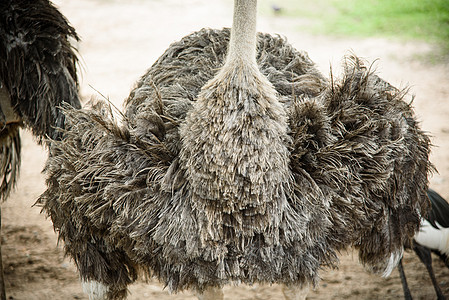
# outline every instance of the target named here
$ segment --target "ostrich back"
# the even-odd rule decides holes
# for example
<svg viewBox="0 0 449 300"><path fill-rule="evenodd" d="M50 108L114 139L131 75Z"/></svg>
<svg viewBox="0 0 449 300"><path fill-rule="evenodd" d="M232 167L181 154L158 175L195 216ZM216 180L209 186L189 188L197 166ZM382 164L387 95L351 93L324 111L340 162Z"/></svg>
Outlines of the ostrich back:
<svg viewBox="0 0 449 300"><path fill-rule="evenodd" d="M62 142L55 142L46 167L48 189L39 200L51 218L65 245L67 253L74 258L83 278L96 280L115 287L115 297L122 297L127 284L135 280L139 269L156 276L175 292L189 287L201 290L206 286L217 286L232 282L275 282L292 283L317 282L319 267L336 265L336 252L350 246L359 247L361 261L377 271L383 270L391 254L401 251L403 243L412 237L419 225L419 218L428 208L426 193L427 184L429 141L419 128L409 105L402 100L404 93L392 87L372 73L355 57L346 59L344 75L338 82L328 82L317 70L305 53L297 51L282 38L259 33L257 59L261 71L273 85L288 117L289 139L284 142L290 153L289 166L291 172L285 190L285 204L268 206L265 211L252 214L251 210L228 212L219 207L206 213L192 200L189 181L185 175L185 167L179 158L182 142L179 129L201 89L214 75L223 63L229 38L229 30L202 29L171 45L139 81L126 102L126 112L118 123L107 104L98 101L90 110L66 110L69 127ZM200 229L210 213L218 215L223 236L214 242L201 240ZM252 226L241 226L242 222L257 223L262 213L274 216L275 222L257 230Z"/></svg>

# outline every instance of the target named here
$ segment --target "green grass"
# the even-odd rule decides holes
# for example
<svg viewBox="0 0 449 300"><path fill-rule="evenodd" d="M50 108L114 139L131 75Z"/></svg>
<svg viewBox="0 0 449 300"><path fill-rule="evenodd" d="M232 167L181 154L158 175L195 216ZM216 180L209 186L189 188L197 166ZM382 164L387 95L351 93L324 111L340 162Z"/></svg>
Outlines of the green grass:
<svg viewBox="0 0 449 300"><path fill-rule="evenodd" d="M380 36L421 40L441 44L444 51L449 53L449 0L316 0L312 1L296 0L261 0L261 11L271 15L270 8L272 2L283 8L281 15L289 17L298 17L313 21L307 26L313 33L322 33L343 36Z"/></svg>

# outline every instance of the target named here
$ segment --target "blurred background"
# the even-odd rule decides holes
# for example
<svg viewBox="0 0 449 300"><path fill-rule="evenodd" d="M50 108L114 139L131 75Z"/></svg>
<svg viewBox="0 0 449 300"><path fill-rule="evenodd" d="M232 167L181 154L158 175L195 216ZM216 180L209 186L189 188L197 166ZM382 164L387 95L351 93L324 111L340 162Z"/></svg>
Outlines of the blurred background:
<svg viewBox="0 0 449 300"><path fill-rule="evenodd" d="M381 37L404 41L409 40L419 40L436 44L439 48L431 59L439 60L448 55L449 45L449 1L445 0L368 0L364 1L350 0L321 0L309 1L281 0L275 1L261 0L262 13L268 14L272 11L281 16L289 18L301 18L308 21L308 24L298 26L298 30L304 29L310 32L321 34L325 34L342 37L348 36L359 37Z"/></svg>
<svg viewBox="0 0 449 300"><path fill-rule="evenodd" d="M413 106L424 130L431 135L434 146L431 159L438 171L430 178L431 186L449 200L449 92L449 0L312 0L259 0L258 31L284 36L298 50L306 51L324 75L329 76L331 67L334 77L339 77L342 58L350 52L366 59L377 69L378 75L398 88L410 88L410 102L415 94ZM81 38L77 46L81 59L81 92L84 101L105 96L120 108L135 83L172 42L204 27L218 28L229 27L232 22L233 0L54 0L55 4L76 29ZM42 171L47 152L38 145L27 131L21 133L23 138L23 155L20 179L15 191L3 206L2 230L3 258L8 299L88 299L83 293L73 263L64 257L62 245L57 245L57 238L50 221L40 214L40 207L31 207L45 187ZM357 260L357 254L350 251L341 255L340 270L322 270L322 282L309 294L309 299L402 299L403 294L397 270L387 279L366 273ZM404 267L414 299L436 299L435 293L424 266L419 262L413 252L404 254ZM281 299L281 292L279 286L230 286L225 288L225 299ZM159 283L150 279L148 283L140 281L131 287L130 299L196 299L188 292L171 296ZM436 276L445 295L449 298L449 270L440 260L434 259Z"/></svg>

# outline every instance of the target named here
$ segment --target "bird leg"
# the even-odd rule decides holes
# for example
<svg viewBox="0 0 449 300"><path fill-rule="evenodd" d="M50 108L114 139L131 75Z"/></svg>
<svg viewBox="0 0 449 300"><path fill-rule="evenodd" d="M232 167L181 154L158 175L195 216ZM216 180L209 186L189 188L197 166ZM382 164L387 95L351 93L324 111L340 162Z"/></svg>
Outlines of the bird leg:
<svg viewBox="0 0 449 300"><path fill-rule="evenodd" d="M308 284L300 285L284 285L286 284L282 285L282 291L284 296L286 300L305 300L307 295L309 291L309 286Z"/></svg>
<svg viewBox="0 0 449 300"><path fill-rule="evenodd" d="M2 300L6 300L6 294L4 281L4 277L2 261L1 244L1 231L0 233L0 299ZM1 206L0 208L0 231L1 229Z"/></svg>
<svg viewBox="0 0 449 300"><path fill-rule="evenodd" d="M426 267L434 287L437 297L438 300L442 300L446 299L441 290L438 284L433 271L432 264L431 250L416 243L414 243L413 249L423 263Z"/></svg>
<svg viewBox="0 0 449 300"><path fill-rule="evenodd" d="M196 295L197 296L199 300L223 300L223 293L222 288L216 287L208 287L201 293L197 292Z"/></svg>
<svg viewBox="0 0 449 300"><path fill-rule="evenodd" d="M405 274L402 263L402 257L398 264L398 269L400 276L401 281L403 289L404 295L405 300L411 300L413 299L411 295L410 289L409 289L405 275Z"/></svg>

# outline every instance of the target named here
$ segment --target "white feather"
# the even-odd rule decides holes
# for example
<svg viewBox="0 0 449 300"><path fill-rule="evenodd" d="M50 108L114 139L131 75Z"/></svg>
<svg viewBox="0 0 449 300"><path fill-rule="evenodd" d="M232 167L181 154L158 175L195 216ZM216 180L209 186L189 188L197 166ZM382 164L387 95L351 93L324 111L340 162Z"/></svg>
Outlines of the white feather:
<svg viewBox="0 0 449 300"><path fill-rule="evenodd" d="M440 224L436 223L439 228L435 228L431 225L429 221L423 220L421 224L420 231L416 234L414 238L417 243L428 248L439 251L449 256L449 228L443 228Z"/></svg>
<svg viewBox="0 0 449 300"><path fill-rule="evenodd" d="M393 270L398 264L403 255L403 249L399 250L401 251L391 253L388 264L387 265L384 271L381 276L385 278L389 276Z"/></svg>
<svg viewBox="0 0 449 300"><path fill-rule="evenodd" d="M107 300L107 293L109 289L109 287L99 282L95 281L86 281L82 280L82 284L83 290L88 296L90 300Z"/></svg>

